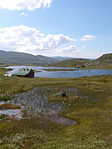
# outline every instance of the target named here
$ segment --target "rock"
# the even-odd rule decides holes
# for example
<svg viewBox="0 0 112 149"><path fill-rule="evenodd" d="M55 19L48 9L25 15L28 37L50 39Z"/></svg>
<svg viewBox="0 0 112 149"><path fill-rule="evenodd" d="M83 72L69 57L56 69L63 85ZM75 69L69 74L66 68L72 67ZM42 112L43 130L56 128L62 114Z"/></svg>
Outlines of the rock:
<svg viewBox="0 0 112 149"><path fill-rule="evenodd" d="M64 97L68 97L67 96L66 92L62 91L64 92L60 92L60 96Z"/></svg>

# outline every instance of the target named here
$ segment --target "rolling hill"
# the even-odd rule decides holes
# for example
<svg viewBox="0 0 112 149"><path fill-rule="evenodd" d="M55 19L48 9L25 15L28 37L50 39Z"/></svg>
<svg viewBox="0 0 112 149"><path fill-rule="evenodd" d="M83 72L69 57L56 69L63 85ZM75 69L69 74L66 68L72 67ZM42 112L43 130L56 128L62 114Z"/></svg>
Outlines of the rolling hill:
<svg viewBox="0 0 112 149"><path fill-rule="evenodd" d="M112 68L112 53L108 53L110 54L105 54L98 58L94 60L89 59L77 58L69 60L65 60L61 62L59 62L53 65L53 64L50 66L57 66L62 67L60 66L65 67L80 67L85 66L87 68L104 68L108 67L109 69Z"/></svg>
<svg viewBox="0 0 112 149"><path fill-rule="evenodd" d="M98 58L94 60L87 59L81 58L75 58L71 59L71 57L48 57L40 55L34 55L26 53L15 52L7 51L0 50L0 64L7 64L20 65L24 64L31 65L42 65L53 66L72 67L79 67L86 66L86 68L93 68L91 67L96 68L103 68L104 65L111 67L112 67L112 53L105 54Z"/></svg>
<svg viewBox="0 0 112 149"><path fill-rule="evenodd" d="M49 64L54 63L59 61L57 60L49 57L38 55L37 56L30 54L17 52L5 51L0 50L0 64L27 64L38 65Z"/></svg>
<svg viewBox="0 0 112 149"><path fill-rule="evenodd" d="M53 56L55 57L51 57L59 61L70 60L75 58L73 57L67 57L57 56Z"/></svg>
<svg viewBox="0 0 112 149"><path fill-rule="evenodd" d="M53 64L50 65L52 66L55 65L53 66L66 67L80 67L80 66L85 64L86 63L90 62L91 60L79 58L74 58L76 59L66 60Z"/></svg>
<svg viewBox="0 0 112 149"><path fill-rule="evenodd" d="M100 57L94 61L92 62L99 63L102 64L100 63L104 64L102 63L107 64L112 64L112 53L107 53L109 54L105 54Z"/></svg>

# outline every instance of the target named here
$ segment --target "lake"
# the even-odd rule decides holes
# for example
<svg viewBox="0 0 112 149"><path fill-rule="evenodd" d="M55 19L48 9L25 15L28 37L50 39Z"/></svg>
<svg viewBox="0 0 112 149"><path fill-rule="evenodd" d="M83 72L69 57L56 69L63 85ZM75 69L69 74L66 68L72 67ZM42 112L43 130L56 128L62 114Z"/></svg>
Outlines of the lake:
<svg viewBox="0 0 112 149"><path fill-rule="evenodd" d="M67 67L49 67L33 66L10 66L6 68L10 68L14 70L8 72L8 75L11 75L16 72L21 68L27 68L32 69L38 71L42 71L40 72L35 72L35 77L48 78L70 78L83 77L88 76L103 75L108 75L112 74L112 70L96 69L81 69L70 67L71 68ZM77 69L73 71L46 71L42 69Z"/></svg>

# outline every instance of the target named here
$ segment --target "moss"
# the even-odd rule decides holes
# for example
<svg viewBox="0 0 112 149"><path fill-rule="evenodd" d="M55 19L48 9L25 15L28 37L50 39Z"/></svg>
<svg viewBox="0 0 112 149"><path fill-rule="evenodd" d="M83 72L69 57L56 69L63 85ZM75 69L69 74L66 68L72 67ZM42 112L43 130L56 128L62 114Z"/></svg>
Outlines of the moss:
<svg viewBox="0 0 112 149"><path fill-rule="evenodd" d="M0 120L2 120L6 118L7 116L3 114L0 115Z"/></svg>
<svg viewBox="0 0 112 149"><path fill-rule="evenodd" d="M1 104L0 106L0 110L13 109L20 109L21 107L17 105L13 105L5 103L6 104Z"/></svg>
<svg viewBox="0 0 112 149"><path fill-rule="evenodd" d="M11 100L11 97L8 97L7 95L5 96L0 96L0 102L2 101L6 101L4 102Z"/></svg>

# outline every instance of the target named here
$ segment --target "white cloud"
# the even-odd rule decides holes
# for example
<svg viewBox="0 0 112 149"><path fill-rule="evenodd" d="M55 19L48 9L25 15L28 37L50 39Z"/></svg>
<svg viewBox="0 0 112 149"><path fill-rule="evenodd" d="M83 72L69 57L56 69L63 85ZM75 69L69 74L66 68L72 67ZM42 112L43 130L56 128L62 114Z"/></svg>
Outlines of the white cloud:
<svg viewBox="0 0 112 149"><path fill-rule="evenodd" d="M5 9L14 10L22 10L27 9L31 11L36 9L43 8L41 7L45 8L46 6L46 8L50 7L50 6L52 2L52 0L0 0L0 7Z"/></svg>
<svg viewBox="0 0 112 149"><path fill-rule="evenodd" d="M96 36L92 35L84 35L83 38L80 39L80 41L83 41L94 40Z"/></svg>
<svg viewBox="0 0 112 149"><path fill-rule="evenodd" d="M24 12L23 12L19 15L24 16L29 16Z"/></svg>
<svg viewBox="0 0 112 149"><path fill-rule="evenodd" d="M76 47L76 45L69 45L71 46L61 48L55 51L59 52L57 53L64 52L72 52L76 53L76 52L80 51L79 48Z"/></svg>
<svg viewBox="0 0 112 149"><path fill-rule="evenodd" d="M58 53L58 49L61 53L62 50L63 52L66 51L75 50L76 47L74 46L69 46L69 48L65 48L69 43L69 45L77 41L73 38L68 37L70 36L66 36L62 34L49 34L46 36L38 30L35 28L31 28L26 26L20 25L22 26L15 26L11 27L3 28L0 29L0 49L14 51L22 52L26 52L34 54L38 54L38 52L43 52L47 54L47 51L53 52L57 50ZM61 51L60 50L61 48Z"/></svg>
<svg viewBox="0 0 112 149"><path fill-rule="evenodd" d="M76 56L76 53L80 52L81 48L79 48L75 45L71 45L61 48L55 50L55 55L60 56L70 56L72 57Z"/></svg>
<svg viewBox="0 0 112 149"><path fill-rule="evenodd" d="M75 42L76 40L67 36L66 36L62 34L52 35L54 34L51 34L47 35L47 36L40 39L40 47L38 48L43 49L53 49L57 48L62 45L72 42Z"/></svg>

